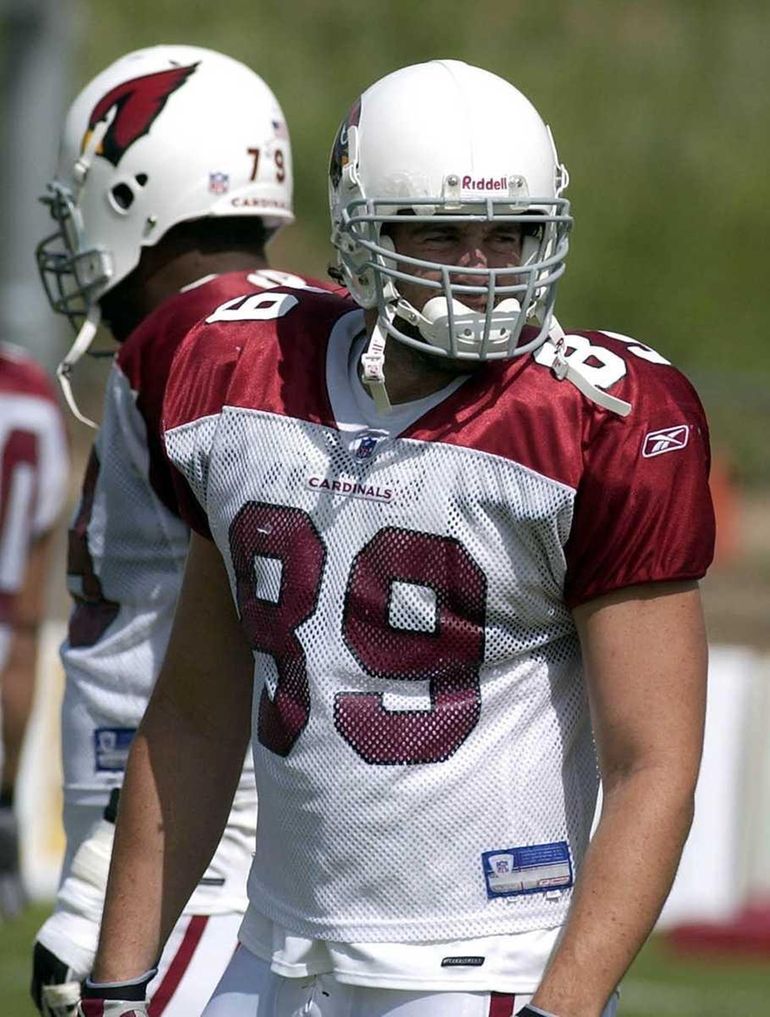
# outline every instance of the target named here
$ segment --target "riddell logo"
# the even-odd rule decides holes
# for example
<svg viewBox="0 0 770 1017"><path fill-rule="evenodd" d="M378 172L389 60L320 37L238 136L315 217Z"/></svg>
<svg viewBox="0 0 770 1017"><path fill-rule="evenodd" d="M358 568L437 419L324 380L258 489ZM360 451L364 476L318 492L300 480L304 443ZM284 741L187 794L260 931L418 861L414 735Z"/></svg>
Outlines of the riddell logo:
<svg viewBox="0 0 770 1017"><path fill-rule="evenodd" d="M683 449L688 444L689 436L689 425L679 425L648 433L645 437L642 448L642 455L646 458L654 457L665 453Z"/></svg>
<svg viewBox="0 0 770 1017"><path fill-rule="evenodd" d="M469 190L496 191L503 190L507 190L509 185L508 178L504 176L495 178L472 178L469 174L462 177L462 190Z"/></svg>

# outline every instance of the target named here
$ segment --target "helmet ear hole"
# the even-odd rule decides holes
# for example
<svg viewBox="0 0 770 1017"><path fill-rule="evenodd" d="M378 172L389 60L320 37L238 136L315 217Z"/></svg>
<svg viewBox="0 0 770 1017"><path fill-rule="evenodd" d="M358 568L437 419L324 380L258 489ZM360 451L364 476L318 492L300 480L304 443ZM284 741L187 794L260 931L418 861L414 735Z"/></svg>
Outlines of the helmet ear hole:
<svg viewBox="0 0 770 1017"><path fill-rule="evenodd" d="M111 189L110 194L114 206L120 211L128 211L131 207L135 199L134 193L126 183L118 183Z"/></svg>
<svg viewBox="0 0 770 1017"><path fill-rule="evenodd" d="M135 180L138 185L143 188L147 183L149 178L146 173L140 173L135 176Z"/></svg>

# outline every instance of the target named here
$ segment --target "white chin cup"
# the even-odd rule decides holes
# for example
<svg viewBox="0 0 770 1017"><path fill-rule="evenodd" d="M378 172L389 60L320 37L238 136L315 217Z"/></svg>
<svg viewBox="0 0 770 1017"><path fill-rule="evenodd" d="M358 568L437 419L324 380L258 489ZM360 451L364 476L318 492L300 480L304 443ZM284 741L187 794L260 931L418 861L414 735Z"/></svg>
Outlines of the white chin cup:
<svg viewBox="0 0 770 1017"><path fill-rule="evenodd" d="M451 303L455 340L460 350L475 351L484 343L487 316L485 312L475 311L458 300L452 299ZM436 296L427 301L417 319L419 331L428 342L445 349L450 349L450 324L449 303L444 296ZM491 347L508 343L512 330L516 327L521 311L520 303L514 298L508 298L497 304L491 316L489 336L486 344Z"/></svg>

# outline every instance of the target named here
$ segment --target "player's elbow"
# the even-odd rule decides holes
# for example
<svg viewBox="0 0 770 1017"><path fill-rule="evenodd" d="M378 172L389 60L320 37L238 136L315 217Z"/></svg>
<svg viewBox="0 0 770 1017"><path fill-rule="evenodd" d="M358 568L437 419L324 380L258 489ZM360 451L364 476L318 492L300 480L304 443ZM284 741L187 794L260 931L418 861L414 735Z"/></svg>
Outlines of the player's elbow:
<svg viewBox="0 0 770 1017"><path fill-rule="evenodd" d="M654 814L659 822L680 835L683 841L689 831L693 819L698 771L697 761L693 759L681 759L660 758L655 761L638 761L634 764L607 768L602 777L604 807L611 809L615 806L626 808L630 807L642 814Z"/></svg>

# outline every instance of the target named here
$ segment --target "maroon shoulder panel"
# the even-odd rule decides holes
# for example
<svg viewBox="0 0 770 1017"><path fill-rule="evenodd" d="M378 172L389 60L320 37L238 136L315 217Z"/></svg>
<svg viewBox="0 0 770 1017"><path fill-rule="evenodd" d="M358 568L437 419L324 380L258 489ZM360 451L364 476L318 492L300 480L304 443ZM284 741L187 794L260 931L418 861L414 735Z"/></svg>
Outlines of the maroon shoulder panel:
<svg viewBox="0 0 770 1017"><path fill-rule="evenodd" d="M249 318L246 305L235 306L245 317L198 323L181 345L172 365L163 408L163 427L165 431L217 413L225 406L247 407L333 426L334 420L325 385L311 382L325 377L328 338L336 322L356 306L334 292L322 293L281 287L268 293L279 313L267 318ZM172 470L179 513L197 532L207 535L208 530L196 499L177 471Z"/></svg>
<svg viewBox="0 0 770 1017"><path fill-rule="evenodd" d="M576 490L574 517L568 545L565 597L570 607L621 587L655 581L694 579L704 575L713 557L715 526L708 482L710 460L707 422L700 401L687 379L641 343L621 340L600 332L579 333L600 358L586 357L588 367L601 366L602 350L611 353L618 377L607 391L631 403L633 411L624 419L586 398L569 381L558 381L550 370L531 357L481 366L474 377L407 431L407 437L455 443L507 458Z"/></svg>
<svg viewBox="0 0 770 1017"><path fill-rule="evenodd" d="M526 356L512 361L495 361L479 367L468 381L405 432L405 437L449 443L472 448L508 459L571 487L577 486L582 466L580 434L586 423L582 399L572 385L557 382L550 373Z"/></svg>
<svg viewBox="0 0 770 1017"><path fill-rule="evenodd" d="M235 272L219 275L204 283L170 297L142 321L121 347L117 359L117 364L126 376L133 391L137 392L137 407L145 422L150 460L150 480L157 495L172 513L179 514L171 467L165 455L161 431L162 408L171 365L178 348L190 330L224 303L259 293L271 293L281 274L268 269L270 290L259 285L264 273ZM326 289L325 283L305 277L294 277L296 282ZM194 368L191 378L199 373Z"/></svg>
<svg viewBox="0 0 770 1017"><path fill-rule="evenodd" d="M565 593L567 604L574 606L620 588L643 583L702 578L714 557L715 521L708 480L710 464L709 429L701 403L687 379L674 368L640 362L629 385L634 409L626 420L607 413L584 450L584 467L577 493L572 530L566 549L568 565Z"/></svg>

